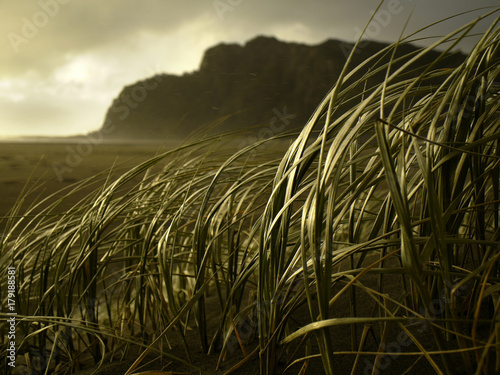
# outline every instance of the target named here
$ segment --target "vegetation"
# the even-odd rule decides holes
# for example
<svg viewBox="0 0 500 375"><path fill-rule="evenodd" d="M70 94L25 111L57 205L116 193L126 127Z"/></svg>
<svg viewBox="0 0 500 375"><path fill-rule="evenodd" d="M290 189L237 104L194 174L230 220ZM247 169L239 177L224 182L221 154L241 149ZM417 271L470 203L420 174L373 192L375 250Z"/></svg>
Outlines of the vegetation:
<svg viewBox="0 0 500 375"><path fill-rule="evenodd" d="M18 355L26 354L32 368L45 368L47 373L69 373L90 357L97 363L122 356L131 348L140 347L180 363L189 363L194 349L219 354L219 366L230 355L243 353L242 363L259 357L261 374L304 373L309 363L320 358L326 373L334 374L339 363L346 360L353 372L376 373L398 361L406 366L399 374L415 366L427 366L437 373L500 373L499 307L500 255L499 201L500 143L500 31L497 18L460 65L450 69L434 68L472 29L479 19L408 56L395 58L395 51L410 39L403 39L376 54L364 64L370 68L359 81L351 79L360 66L350 72L349 59L341 77L282 157L277 158L270 152L280 137L263 140L236 152L221 146L226 137L198 140L147 161L113 179L104 174L75 185L53 203L36 203L18 219L21 201L13 210L0 245L1 294L6 290L8 265L17 268ZM103 186L66 212L57 210L62 201L96 180ZM428 63L416 78L411 73L435 47L445 48L439 59ZM169 349L173 337L184 344L184 356L174 356ZM7 348L8 323L2 318L0 329L2 352ZM371 75L386 73L384 84L371 87L365 85ZM392 56L388 63L376 64L385 56Z"/></svg>

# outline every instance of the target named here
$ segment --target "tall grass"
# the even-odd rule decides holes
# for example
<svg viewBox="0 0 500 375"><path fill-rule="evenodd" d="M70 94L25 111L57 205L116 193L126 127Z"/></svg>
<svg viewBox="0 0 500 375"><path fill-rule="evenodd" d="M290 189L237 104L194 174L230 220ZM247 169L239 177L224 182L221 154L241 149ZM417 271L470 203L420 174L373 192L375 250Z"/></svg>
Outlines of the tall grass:
<svg viewBox="0 0 500 375"><path fill-rule="evenodd" d="M458 42L469 35L477 20L410 55L398 58L395 52L410 40L402 39L355 68L347 65L341 77L284 154L278 157L270 153L279 136L234 152L217 138L203 139L157 156L113 179L104 174L74 186L53 203L42 202L29 208L20 220L7 220L0 255L1 291L6 290L6 268L14 264L18 274L17 296L19 355L25 355L31 367L50 373L70 373L88 360L99 363L123 357L135 347L145 349L127 373L133 373L148 351L196 368L201 364L191 362L193 349L219 354L218 368L233 356L242 359L231 363L234 371L258 356L261 374L303 373L319 359L326 374L344 373L339 366L348 366L353 372L376 373L398 362L396 373L419 366L440 373L454 373L463 368L467 373L488 374L500 372L499 312L499 238L500 38L497 18L461 63L444 69L441 65ZM102 185L68 211L57 209L63 201L96 180ZM433 48L446 46L437 60L424 60ZM385 81L376 87L366 84L382 71ZM2 350L6 350L6 321L0 324ZM169 348L180 343L184 355L173 355Z"/></svg>

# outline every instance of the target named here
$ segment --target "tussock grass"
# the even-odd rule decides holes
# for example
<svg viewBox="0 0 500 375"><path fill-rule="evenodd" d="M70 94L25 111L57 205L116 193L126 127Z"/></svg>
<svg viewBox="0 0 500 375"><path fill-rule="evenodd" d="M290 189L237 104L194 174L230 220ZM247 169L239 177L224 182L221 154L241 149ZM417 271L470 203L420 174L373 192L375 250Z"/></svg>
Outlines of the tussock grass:
<svg viewBox="0 0 500 375"><path fill-rule="evenodd" d="M480 18L414 54L396 60L394 51L409 40L402 39L367 61L361 81L351 79L362 67L346 67L341 77L281 158L265 156L279 136L233 152L216 138L203 139L157 156L111 180L105 174L94 177L103 185L68 211L58 212L58 201L43 208L31 207L21 219L8 221L1 245L0 271L13 264L17 271L18 332L22 335L17 351L50 373L68 373L90 358L96 363L124 356L133 346L146 349L129 372L135 370L148 350L181 363L190 363L193 347L219 354L219 367L230 356L243 353L246 360L259 356L261 374L271 374L285 371L305 371L308 365L320 357L325 373L332 374L345 357L353 373L377 371L390 360L402 362L406 369L424 365L438 373L499 373L500 365L498 329L499 287L499 237L500 39L497 18L458 67L436 68L460 40L469 34ZM449 46L439 59L422 66L422 57L447 42ZM365 84L382 70L387 75L383 83L372 88ZM171 355L173 341L182 343L185 355ZM0 326L3 348L8 327L4 320ZM67 197L93 181L89 180L74 186ZM387 63L376 64L384 56L392 56ZM2 274L1 290L6 290L6 277Z"/></svg>

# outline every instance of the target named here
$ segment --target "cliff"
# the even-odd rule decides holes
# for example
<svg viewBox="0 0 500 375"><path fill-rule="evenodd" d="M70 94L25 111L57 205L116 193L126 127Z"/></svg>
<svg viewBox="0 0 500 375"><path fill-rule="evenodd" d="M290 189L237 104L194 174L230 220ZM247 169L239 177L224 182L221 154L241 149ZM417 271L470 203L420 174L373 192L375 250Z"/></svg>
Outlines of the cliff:
<svg viewBox="0 0 500 375"><path fill-rule="evenodd" d="M201 127L225 119L218 127L218 131L229 131L255 126L266 126L278 117L286 117L286 130L303 126L321 100L336 81L343 67L352 45L336 40L329 40L314 46L283 42L271 37L261 37L248 41L245 45L231 44L221 44L206 50L198 71L178 76L165 74L154 76L125 87L107 111L104 126L112 125L113 131L107 135L114 138L141 138L145 139L184 136ZM354 54L352 68L388 45L375 42L364 42L362 48ZM418 49L414 45L404 45L397 50L397 56L409 55ZM370 83L375 84L383 81L385 72L380 72ZM437 53L429 55L427 59L436 58Z"/></svg>

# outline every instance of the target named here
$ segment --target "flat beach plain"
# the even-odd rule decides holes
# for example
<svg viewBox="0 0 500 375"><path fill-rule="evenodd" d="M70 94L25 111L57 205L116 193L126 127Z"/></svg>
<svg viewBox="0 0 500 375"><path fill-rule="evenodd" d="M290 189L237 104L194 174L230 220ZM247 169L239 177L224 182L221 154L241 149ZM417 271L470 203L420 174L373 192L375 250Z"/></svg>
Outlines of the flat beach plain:
<svg viewBox="0 0 500 375"><path fill-rule="evenodd" d="M105 143L94 145L79 143L67 143L60 142L6 142L0 143L0 190L2 198L0 202L0 216L5 216L17 200L25 187L38 187L32 195L32 199L45 197L78 182L114 167L116 173L136 165L152 157L159 152L165 151L167 146L158 143L146 142L138 144L126 143Z"/></svg>

